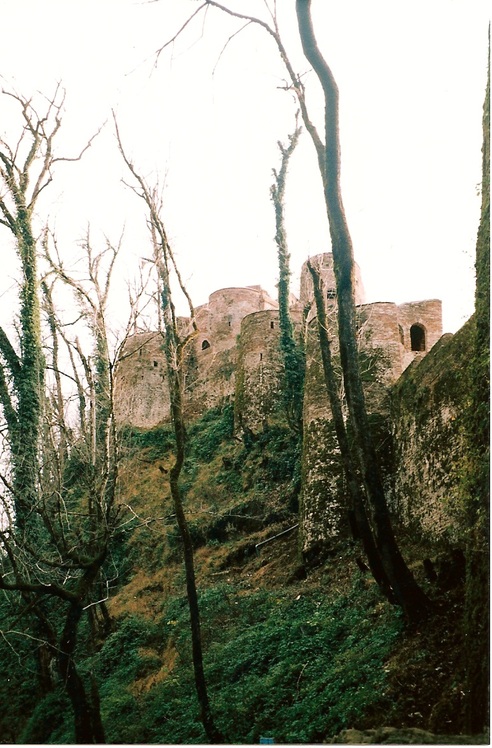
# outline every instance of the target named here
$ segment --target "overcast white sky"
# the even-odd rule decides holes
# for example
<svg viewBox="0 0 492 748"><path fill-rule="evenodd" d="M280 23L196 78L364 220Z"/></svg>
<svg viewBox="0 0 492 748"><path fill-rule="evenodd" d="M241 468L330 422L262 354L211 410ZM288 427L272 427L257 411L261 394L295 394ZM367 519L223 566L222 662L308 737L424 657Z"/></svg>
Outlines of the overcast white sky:
<svg viewBox="0 0 492 748"><path fill-rule="evenodd" d="M228 37L242 25L212 9L194 21L175 44L162 53L156 67L154 53L199 5L191 0L0 0L3 27L0 60L3 86L29 96L37 89L50 95L59 79L67 90L66 109L58 153L74 153L106 119L108 123L81 164L59 164L54 181L39 206L40 220L48 215L60 234L65 255L76 259L87 222L116 240L126 226L126 268L149 254L142 204L120 183L125 171L116 148L109 112L115 108L126 147L148 180L162 184L168 231L195 303L200 305L217 288L259 283L274 295L277 276L273 210L269 198L272 170L279 162L276 140L285 140L293 128L295 102L282 88L285 74L269 36L251 26L233 38L224 50ZM437 297L443 300L445 330L455 332L473 311L475 238L479 221L481 165L481 118L486 79L489 2L480 0L313 0L313 15L319 43L339 85L341 101L342 186L346 212L369 301L406 301ZM331 249L313 148L305 132L292 163L288 192L287 217L295 294L299 268L309 255ZM312 107L322 130L322 105L316 81L302 55L297 37L293 0L280 0L280 25L296 68L304 77ZM7 140L16 134L10 103L0 100L0 132ZM263 0L228 0L232 8L265 16ZM3 287L10 285L4 260Z"/></svg>

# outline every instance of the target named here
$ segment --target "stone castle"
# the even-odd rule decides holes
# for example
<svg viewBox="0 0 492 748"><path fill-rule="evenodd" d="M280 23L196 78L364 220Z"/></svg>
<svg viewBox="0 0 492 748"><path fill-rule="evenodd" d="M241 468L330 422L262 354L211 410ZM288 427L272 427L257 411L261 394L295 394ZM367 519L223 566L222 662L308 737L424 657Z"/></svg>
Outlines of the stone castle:
<svg viewBox="0 0 492 748"><path fill-rule="evenodd" d="M192 419L233 397L242 404L237 413L238 421L254 431L274 412L278 397L280 367L278 302L270 297L259 285L241 288L225 288L211 293L208 303L195 309L198 333L188 345L185 370L185 405L188 418ZM356 265L356 297L363 335L361 344L384 351L386 362L385 382L393 383L414 359L424 356L442 335L441 302L435 299L398 305L390 302L364 303L364 292L359 270ZM170 406L161 334L157 332L137 332L129 338L119 362L115 396L117 422L121 424L149 430L170 420ZM312 283L306 264L302 267L299 299L291 295L290 309L293 322L299 334L304 320L307 327L314 327L314 307ZM337 303L332 255L326 253L310 259L320 270L329 309ZM324 410L323 398L312 398L307 392L307 418L318 409ZM191 322L181 317L183 329Z"/></svg>
<svg viewBox="0 0 492 748"><path fill-rule="evenodd" d="M184 398L187 419L193 420L209 409L225 402L234 402L236 431L248 429L256 433L274 420L280 406L282 362L280 356L278 303L259 286L220 289L211 294L208 302L195 310L198 330L187 346L184 369ZM306 354L306 375L303 408L304 444L301 513L302 545L305 552L341 532L343 481L323 377L316 328L312 282L306 263L302 266L299 298L291 296L290 311L296 334L304 337ZM355 267L355 282L361 362L368 368L364 377L369 414L381 418L385 425L381 432L381 454L388 452L384 441L392 438L390 391L409 368L413 369L442 337L442 308L439 299L396 304L391 302L366 303L359 268ZM170 406L161 333L138 331L129 338L119 361L115 386L116 419L119 424L149 430L170 420ZM336 285L331 254L325 253L310 259L321 273L329 318L335 332ZM390 493L395 484L395 470L388 468L386 477ZM183 329L190 325L190 319L181 318Z"/></svg>

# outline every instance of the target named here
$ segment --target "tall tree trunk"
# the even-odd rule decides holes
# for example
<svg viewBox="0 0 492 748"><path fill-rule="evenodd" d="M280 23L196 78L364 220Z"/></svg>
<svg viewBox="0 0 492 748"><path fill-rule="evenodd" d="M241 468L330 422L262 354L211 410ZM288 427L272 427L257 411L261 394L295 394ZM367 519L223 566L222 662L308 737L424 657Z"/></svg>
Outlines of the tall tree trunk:
<svg viewBox="0 0 492 748"><path fill-rule="evenodd" d="M302 346L296 341L290 311L290 256L288 250L284 218L284 201L287 171L290 159L297 145L301 130L298 125L296 116L296 128L293 134L289 136L289 144L286 148L282 143L278 143L282 158L279 173L274 169L275 182L271 188L271 196L275 211L276 232L275 237L277 249L279 273L278 292L280 343L280 348L283 360L284 371L282 393L286 416L290 427L302 436L303 426L302 410L303 406L303 393L305 373L305 358Z"/></svg>
<svg viewBox="0 0 492 748"><path fill-rule="evenodd" d="M171 415L175 435L176 449L176 460L170 472L170 489L183 546L186 581L192 639L192 651L195 683L200 710L200 715L207 737L211 743L224 743L225 739L215 724L210 705L204 672L199 609L194 567L194 558L192 542L182 503L179 481L185 455L186 434L182 398L182 356L184 347L189 338L181 339L172 294L169 268L173 267L182 292L187 300L194 330L196 326L191 299L182 280L167 238L165 227L160 217L155 191L150 191L144 180L138 174L132 162L127 158L122 145L117 124L115 119L116 134L120 151L126 164L142 189L141 195L149 210L155 261L161 281L161 306L164 329L164 344L170 397Z"/></svg>
<svg viewBox="0 0 492 748"><path fill-rule="evenodd" d="M36 503L38 495L38 455L40 432L41 398L44 370L44 362L41 341L37 269L36 246L32 233L30 213L22 203L18 206L17 227L17 247L22 269L22 277L20 293L20 307L21 365L17 379L17 427L11 443L14 469L13 487L16 506L16 519L19 530L23 532L26 528L26 521ZM24 201L25 196L21 195L18 199Z"/></svg>
<svg viewBox="0 0 492 748"><path fill-rule="evenodd" d="M179 480L185 457L186 432L183 411L180 345L176 322L170 298L170 288L166 257L161 265L161 277L163 281L162 308L165 327L164 338L164 346L166 357L171 405L171 416L175 435L176 449L175 462L169 473L170 489L183 548L187 595L189 608L192 645L192 654L195 684L200 710L200 716L208 740L213 744L225 743L224 737L215 725L209 700L204 669L199 605L195 578L193 545L182 503Z"/></svg>
<svg viewBox="0 0 492 748"><path fill-rule="evenodd" d="M395 539L386 501L376 453L368 421L360 373L356 329L356 314L354 288L354 267L353 248L343 206L340 183L339 106L338 89L332 73L321 54L315 39L310 10L312 0L295 0L300 35L304 53L318 76L325 96L325 158L324 191L327 213L329 222L337 290L340 352L349 417L354 433L358 460L366 494L371 507L377 547L395 596L409 620L417 619L428 610L429 602L404 561Z"/></svg>
<svg viewBox="0 0 492 748"><path fill-rule="evenodd" d="M361 541L372 573L375 580L383 593L391 603L395 603L395 597L377 549L370 524L365 509L363 495L355 468L357 463L346 431L338 385L332 364L331 347L328 332L328 324L321 281L319 273L309 261L307 266L313 281L315 304L316 304L318 333L325 381L334 425L341 456L354 518L358 535Z"/></svg>
<svg viewBox="0 0 492 748"><path fill-rule="evenodd" d="M60 642L58 658L59 671L71 703L74 717L75 740L77 744L93 744L105 742L99 710L99 703L92 704L87 695L84 684L77 671L73 657L77 640L77 630L83 612L83 608L80 602L74 602L70 604Z"/></svg>

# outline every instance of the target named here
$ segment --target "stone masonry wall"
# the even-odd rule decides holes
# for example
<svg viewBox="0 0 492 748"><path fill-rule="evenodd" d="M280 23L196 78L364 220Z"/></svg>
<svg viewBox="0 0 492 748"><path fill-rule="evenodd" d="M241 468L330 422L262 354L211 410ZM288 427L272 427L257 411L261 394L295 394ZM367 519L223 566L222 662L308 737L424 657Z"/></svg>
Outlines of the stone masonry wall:
<svg viewBox="0 0 492 748"><path fill-rule="evenodd" d="M129 425L139 428L148 429L167 422L170 416L170 405L165 356L162 350L163 341L160 333L153 332L137 333L129 338L121 355L118 364L114 395L116 421L120 425Z"/></svg>
<svg viewBox="0 0 492 748"><path fill-rule="evenodd" d="M243 319L239 344L237 375L235 399L235 420L237 429L247 427L256 433L265 424L278 407L281 394L280 389L282 365L279 346L279 318L278 311L269 310L248 315Z"/></svg>
<svg viewBox="0 0 492 748"><path fill-rule="evenodd" d="M207 410L233 397L235 392L238 347L237 343L243 318L249 314L275 308L276 304L260 286L222 289L211 294L208 302L194 310L198 330L187 344L184 354L184 405L186 419L195 420ZM130 337L118 361L115 390L117 424L149 429L168 421L170 416L169 394L166 376L166 365L160 333L136 333ZM184 334L191 331L190 319L180 318L179 322Z"/></svg>
<svg viewBox="0 0 492 748"><path fill-rule="evenodd" d="M308 327L306 341L306 368L304 389L303 420L302 489L300 506L301 548L304 554L312 554L320 545L328 543L347 530L346 521L347 517L342 465L326 389L319 346L317 322L314 318ZM336 363L338 359L337 346L332 346L332 357Z"/></svg>
<svg viewBox="0 0 492 748"><path fill-rule="evenodd" d="M236 429L239 433L245 426L255 433L271 420L276 418L282 406L282 391L283 361L280 348L279 310L266 310L248 315L242 321L240 338L238 344L238 354L235 399L235 413ZM296 332L300 330L302 315L299 309L293 309L290 314Z"/></svg>

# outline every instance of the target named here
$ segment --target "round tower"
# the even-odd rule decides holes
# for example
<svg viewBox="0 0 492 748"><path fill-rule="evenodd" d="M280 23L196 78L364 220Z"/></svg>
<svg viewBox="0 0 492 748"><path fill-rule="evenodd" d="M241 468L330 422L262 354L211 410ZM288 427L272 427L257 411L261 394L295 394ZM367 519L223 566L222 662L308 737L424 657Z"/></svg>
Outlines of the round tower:
<svg viewBox="0 0 492 748"><path fill-rule="evenodd" d="M274 411L280 400L280 380L282 368L279 344L279 314L277 310L263 310L248 315L242 320L237 363L235 400L235 416L236 426L239 430L245 427L256 432L260 429Z"/></svg>
<svg viewBox="0 0 492 748"><path fill-rule="evenodd" d="M210 294L208 308L209 312L208 327L211 342L217 351L235 345L236 339L240 332L242 319L247 315L253 312L276 308L276 304L260 286L239 288L224 288Z"/></svg>
<svg viewBox="0 0 492 748"><path fill-rule="evenodd" d="M336 304L336 283L332 253L323 253L314 256L304 263L301 270L300 289L300 301L303 308L311 304L311 309L308 316L308 320L316 315L314 304L314 295L312 279L307 266L309 261L317 269L320 274L328 306ZM364 304L365 299L364 289L359 266L354 262L355 298L356 305Z"/></svg>
<svg viewBox="0 0 492 748"><path fill-rule="evenodd" d="M150 429L168 421L170 416L170 398L167 377L167 370L163 347L162 335L157 332L140 332L129 337L120 355L116 369L114 398L115 418L119 426L126 425L144 429Z"/></svg>

